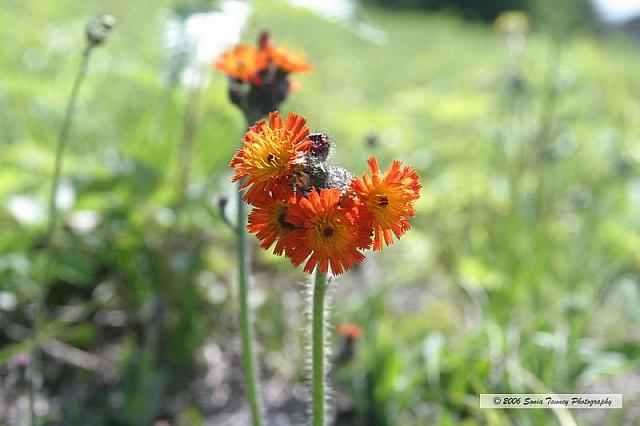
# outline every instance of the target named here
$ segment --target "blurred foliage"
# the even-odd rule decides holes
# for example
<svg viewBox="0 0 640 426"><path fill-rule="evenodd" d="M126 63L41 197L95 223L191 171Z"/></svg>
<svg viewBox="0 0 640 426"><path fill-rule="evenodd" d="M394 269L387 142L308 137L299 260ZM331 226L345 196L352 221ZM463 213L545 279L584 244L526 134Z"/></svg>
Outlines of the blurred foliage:
<svg viewBox="0 0 640 426"><path fill-rule="evenodd" d="M304 90L292 96L284 109L305 114L315 129L330 131L336 143L334 158L360 175L368 156L375 153L384 165L396 157L419 168L425 185L412 230L397 244L336 281L334 318L362 324L366 331L347 360L336 361L335 384L340 425L563 424L570 415L580 424L632 424L633 412L606 411L587 418L576 412L478 410L477 395L483 392L624 392L629 407L640 398L622 387L640 375L640 300L639 141L640 117L637 49L623 40L599 40L579 31L556 32L534 31L521 49L496 30L447 16L364 8L361 15L385 36L371 39L358 23L334 23L274 0L258 2L244 37L253 41L261 28L270 27L274 37L304 49L316 72L300 78ZM227 103L224 78L212 72L209 86L195 95L160 78L169 63L162 45L163 24L172 14L173 1L111 1L107 10L120 20L115 36L94 57L80 101L64 171L64 226L56 237L54 274L48 284L47 313L44 398L50 401L49 419L71 425L84 424L89 411L94 424L148 425L159 419L198 425L208 416L237 409L243 393L237 377L233 235L216 212L216 194L231 192L227 165L243 129L242 116ZM4 407L24 397L24 383L11 379L21 371L17 355L30 348L29 332L41 261L42 214L57 132L80 50L84 20L106 11L102 1L7 1L0 9L0 36L13 42L0 44L0 227L0 358ZM304 357L302 275L285 261L255 249L253 300L265 387L279 382L283 410L291 419L304 414L304 405L292 405L297 384L304 383ZM188 186L181 188L182 142L188 109L198 119Z"/></svg>
<svg viewBox="0 0 640 426"><path fill-rule="evenodd" d="M467 17L490 21L496 18L500 12L507 10L522 9L526 8L528 2L525 0L427 0L364 0L364 2L392 8L411 8L433 10L441 10L443 9L459 13Z"/></svg>
<svg viewBox="0 0 640 426"><path fill-rule="evenodd" d="M595 11L591 0L565 0L561 1L549 0L412 0L362 0L366 4L371 4L389 8L406 9L444 10L458 14L471 19L477 19L490 22L497 18L501 12L512 10L522 10L531 13L534 17L536 22L546 25L550 23L556 26L561 23L566 25L562 28L568 29L567 25L588 27L594 25L596 21Z"/></svg>

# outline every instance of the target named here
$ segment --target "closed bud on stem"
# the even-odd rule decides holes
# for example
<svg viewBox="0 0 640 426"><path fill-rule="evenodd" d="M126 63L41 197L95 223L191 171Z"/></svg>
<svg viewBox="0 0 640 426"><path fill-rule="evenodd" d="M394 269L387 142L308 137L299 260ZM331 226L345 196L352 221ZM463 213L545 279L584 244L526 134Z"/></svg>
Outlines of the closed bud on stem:
<svg viewBox="0 0 640 426"><path fill-rule="evenodd" d="M228 203L229 199L227 195L223 194L218 197L217 203L218 201L218 209L221 215L224 216L226 215L226 207Z"/></svg>
<svg viewBox="0 0 640 426"><path fill-rule="evenodd" d="M116 18L111 15L103 15L86 23L86 35L88 46L93 47L97 46L103 43L114 28L117 22Z"/></svg>

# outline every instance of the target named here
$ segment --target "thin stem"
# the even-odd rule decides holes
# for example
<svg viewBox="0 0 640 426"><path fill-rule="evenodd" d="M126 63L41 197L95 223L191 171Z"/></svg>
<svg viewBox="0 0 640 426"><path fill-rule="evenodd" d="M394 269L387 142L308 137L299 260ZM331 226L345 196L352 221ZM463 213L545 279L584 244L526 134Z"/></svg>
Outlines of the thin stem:
<svg viewBox="0 0 640 426"><path fill-rule="evenodd" d="M312 313L312 426L325 426L325 357L324 353L325 341L325 323L324 318L325 306L325 295L328 287L327 282L327 274L323 273L316 269L315 283L313 288Z"/></svg>
<svg viewBox="0 0 640 426"><path fill-rule="evenodd" d="M185 202L190 177L193 149L200 120L201 113L199 102L200 87L190 90L188 97L181 143L180 146L180 167L177 185L177 198L174 210L176 217L175 224L179 226L179 218Z"/></svg>
<svg viewBox="0 0 640 426"><path fill-rule="evenodd" d="M57 198L57 191L60 181L63 164L63 159L66 146L80 87L87 72L90 55L94 46L90 44L84 49L79 67L71 91L62 125L60 130L54 163L54 168L48 202L48 216L46 232L44 238L44 248L46 252L45 264L42 271L41 286L36 295L33 328L33 338L34 342L31 354L30 383L29 390L29 404L31 425L36 426L38 422L34 405L37 378L41 376L41 338L40 333L45 318L47 283L53 260L53 251L52 244L55 234L58 217Z"/></svg>
<svg viewBox="0 0 640 426"><path fill-rule="evenodd" d="M238 185L237 208L237 223L236 227L237 237L238 270L239 290L239 300L240 308L239 317L242 345L242 360L245 378L247 396L250 406L253 426L260 426L262 423L262 417L258 384L256 377L256 362L253 347L253 335L248 298L248 292L249 260L247 248L247 232L246 228L247 220L246 207L243 199L244 191L240 191L241 180Z"/></svg>

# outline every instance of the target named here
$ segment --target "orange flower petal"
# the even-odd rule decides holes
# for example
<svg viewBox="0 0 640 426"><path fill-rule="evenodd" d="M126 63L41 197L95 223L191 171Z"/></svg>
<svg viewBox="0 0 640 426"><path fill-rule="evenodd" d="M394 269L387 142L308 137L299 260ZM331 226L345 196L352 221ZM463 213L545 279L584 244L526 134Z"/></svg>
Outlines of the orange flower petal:
<svg viewBox="0 0 640 426"><path fill-rule="evenodd" d="M259 80L258 73L267 67L268 63L264 55L258 54L258 50L254 47L248 44L241 43L222 53L212 65L217 70L233 78L246 82L251 81L259 85Z"/></svg>
<svg viewBox="0 0 640 426"><path fill-rule="evenodd" d="M245 198L251 203L253 198L262 192L267 192L273 187L279 185L285 185L295 165L303 162L305 153L311 146L311 142L307 138L309 130L306 126L306 119L294 113L289 113L285 121L277 111L269 114L269 121L261 120L249 129L243 138L243 147L236 153L229 165L237 172L232 178L233 182L245 178L241 188L250 187Z"/></svg>
<svg viewBox="0 0 640 426"><path fill-rule="evenodd" d="M280 69L288 73L295 73L310 72L313 68L310 63L307 62L303 53L299 50L286 47L278 47L272 42L265 45L265 48L260 51L259 55L263 56L265 60L273 62Z"/></svg>
<svg viewBox="0 0 640 426"><path fill-rule="evenodd" d="M269 193L263 192L257 195L254 200L254 207L248 218L248 231L256 235L261 242L261 247L266 250L276 243L273 253L277 255L282 255L286 248L283 238L296 228L290 223L286 221L286 215L289 208L297 202L297 198L287 186L279 186Z"/></svg>
<svg viewBox="0 0 640 426"><path fill-rule="evenodd" d="M299 203L289 208L287 215L287 221L297 227L285 237L286 251L292 263L297 266L306 261L304 268L305 272L311 273L317 265L322 272L330 271L335 275L339 275L362 261L365 257L359 250L370 246L370 233L367 229L358 226L359 211L354 204L347 202L341 197L340 190L334 188L320 190L312 189L307 197L300 199Z"/></svg>
<svg viewBox="0 0 640 426"><path fill-rule="evenodd" d="M394 242L394 236L399 239L410 227L407 218L415 215L414 203L420 196L419 192L421 188L419 174L411 167L402 168L401 161L392 162L390 169L384 173L380 172L379 166L376 157L370 157L368 163L371 175L365 174L360 178L355 178L350 186L368 213L374 233L373 250L379 250L383 249L383 241L387 246Z"/></svg>

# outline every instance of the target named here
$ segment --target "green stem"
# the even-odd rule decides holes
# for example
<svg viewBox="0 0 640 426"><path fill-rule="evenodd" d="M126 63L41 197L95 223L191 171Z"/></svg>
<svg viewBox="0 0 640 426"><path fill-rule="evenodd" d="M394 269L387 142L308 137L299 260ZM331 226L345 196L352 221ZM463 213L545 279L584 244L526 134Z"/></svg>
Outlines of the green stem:
<svg viewBox="0 0 640 426"><path fill-rule="evenodd" d="M31 359L29 395L30 422L32 426L37 426L38 422L34 406L37 378L41 376L41 338L40 334L45 318L47 283L53 260L53 250L51 246L54 238L58 218L57 199L57 191L60 181L64 154L81 84L87 72L89 60L93 45L88 45L83 52L81 60L73 85L60 131L55 155L54 168L48 202L48 216L46 232L44 238L44 248L46 252L46 260L42 271L41 286L36 295L33 328L32 332L34 343L31 354Z"/></svg>
<svg viewBox="0 0 640 426"><path fill-rule="evenodd" d="M258 385L256 377L256 362L253 347L253 335L248 298L248 279L249 261L247 247L247 229L246 231L247 220L246 207L243 198L244 192L238 188L237 207L237 242L238 266L240 317L239 319L240 325L242 345L242 360L245 378L247 396L251 411L253 426L260 426L262 423L262 417ZM242 184L241 180L238 187Z"/></svg>
<svg viewBox="0 0 640 426"><path fill-rule="evenodd" d="M320 272L317 267L313 290L312 311L312 426L325 426L325 358L324 354L325 340L325 327L324 323L325 301L325 295L328 287L327 282L327 274Z"/></svg>

